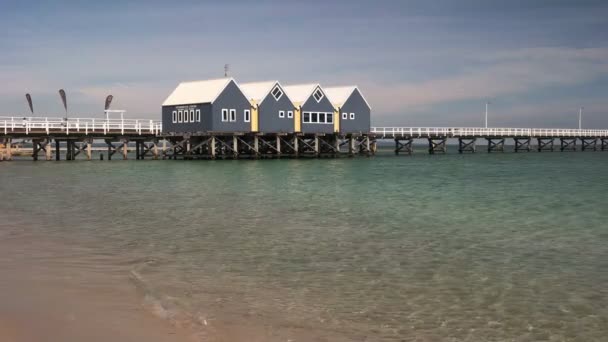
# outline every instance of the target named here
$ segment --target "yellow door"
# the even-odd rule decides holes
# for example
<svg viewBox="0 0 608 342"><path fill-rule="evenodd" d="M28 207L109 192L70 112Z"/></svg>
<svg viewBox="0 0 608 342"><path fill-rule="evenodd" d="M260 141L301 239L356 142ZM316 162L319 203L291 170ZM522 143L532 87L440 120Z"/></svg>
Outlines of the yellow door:
<svg viewBox="0 0 608 342"><path fill-rule="evenodd" d="M335 111L334 112L334 131L335 133L339 133L340 131L340 122L339 109Z"/></svg>
<svg viewBox="0 0 608 342"><path fill-rule="evenodd" d="M301 132L301 110L299 107L295 109L294 114L294 132Z"/></svg>
<svg viewBox="0 0 608 342"><path fill-rule="evenodd" d="M257 105L253 106L252 107L251 127L252 132L258 132L259 130L259 124L258 115L259 111Z"/></svg>

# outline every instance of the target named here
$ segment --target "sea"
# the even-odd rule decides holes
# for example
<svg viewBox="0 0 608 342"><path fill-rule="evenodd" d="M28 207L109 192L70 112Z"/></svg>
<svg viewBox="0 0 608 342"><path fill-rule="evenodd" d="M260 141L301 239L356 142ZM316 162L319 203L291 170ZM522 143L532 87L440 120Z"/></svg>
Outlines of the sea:
<svg viewBox="0 0 608 342"><path fill-rule="evenodd" d="M397 157L386 147L373 157L313 159L184 161L178 160L46 161L17 160L0 164L0 240L22 235L34 240L64 241L79 252L49 254L57 268L77 264L79 278L102 270L124 274L124 280L137 289L143 307L178 325L198 329L211 340L222 340L221 334L237 328L259 341L608 341L608 152L481 153L461 155L452 150L444 155L430 155L422 151ZM23 255L41 253L40 243L19 246Z"/></svg>

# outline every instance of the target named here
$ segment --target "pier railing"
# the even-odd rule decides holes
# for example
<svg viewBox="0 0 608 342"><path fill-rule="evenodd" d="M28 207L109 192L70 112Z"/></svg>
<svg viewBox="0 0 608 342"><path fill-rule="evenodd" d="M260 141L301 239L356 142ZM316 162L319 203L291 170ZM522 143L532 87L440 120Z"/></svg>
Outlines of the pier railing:
<svg viewBox="0 0 608 342"><path fill-rule="evenodd" d="M591 137L608 137L608 130L578 129L533 128L490 128L468 127L372 127L371 132L380 138L411 137L418 138L433 137L445 137L449 138L468 137Z"/></svg>
<svg viewBox="0 0 608 342"><path fill-rule="evenodd" d="M73 134L88 135L93 134L97 135L116 134L141 135L159 135L162 131L162 122L153 120L125 119L105 119L83 118L69 118L69 119L53 117L0 117L0 134L6 134L16 133L29 135L30 134L63 134L68 135Z"/></svg>

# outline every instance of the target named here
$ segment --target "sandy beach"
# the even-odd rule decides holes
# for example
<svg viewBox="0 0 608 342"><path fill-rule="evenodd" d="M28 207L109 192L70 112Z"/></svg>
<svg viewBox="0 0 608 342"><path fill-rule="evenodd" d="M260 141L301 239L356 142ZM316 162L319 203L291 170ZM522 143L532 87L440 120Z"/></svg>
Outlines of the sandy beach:
<svg viewBox="0 0 608 342"><path fill-rule="evenodd" d="M203 337L191 330L154 314L153 308L146 307L135 287L129 281L125 274L105 269L100 260L100 267L92 272L79 267L78 252L75 247L67 248L51 241L39 241L32 237L2 237L0 244L0 341L15 342L59 341L63 342L80 341L142 341L161 342L170 341L185 342L200 341Z"/></svg>

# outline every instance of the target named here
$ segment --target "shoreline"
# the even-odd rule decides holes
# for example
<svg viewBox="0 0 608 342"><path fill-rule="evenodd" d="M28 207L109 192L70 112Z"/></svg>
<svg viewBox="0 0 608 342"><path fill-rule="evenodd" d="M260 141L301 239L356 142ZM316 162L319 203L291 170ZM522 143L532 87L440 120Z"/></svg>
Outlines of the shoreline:
<svg viewBox="0 0 608 342"><path fill-rule="evenodd" d="M92 272L85 270L78 260L78 253L73 246L62 246L50 241L38 241L32 236L18 237L1 236L0 241L0 269L3 275L0 281L0 340L8 342L53 341L61 342L100 341L126 342L137 341L163 342L167 341L184 342L202 341L200 336L188 327L178 325L157 315L145 305L138 294L135 286L129 282L128 276L107 269L102 265ZM67 261L73 254L77 257L71 262ZM32 254L33 249L40 251Z"/></svg>

